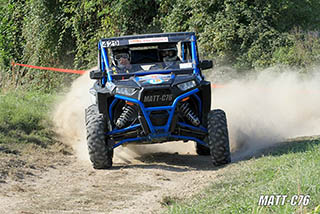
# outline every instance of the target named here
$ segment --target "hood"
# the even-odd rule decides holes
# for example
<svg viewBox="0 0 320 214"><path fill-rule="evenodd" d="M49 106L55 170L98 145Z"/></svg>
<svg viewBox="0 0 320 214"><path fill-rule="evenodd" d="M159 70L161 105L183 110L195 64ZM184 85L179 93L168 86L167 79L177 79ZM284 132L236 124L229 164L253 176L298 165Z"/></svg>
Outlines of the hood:
<svg viewBox="0 0 320 214"><path fill-rule="evenodd" d="M173 74L150 74L152 75L148 75L136 77L135 76L134 80L139 86L143 87L148 86L165 85L171 85L175 78L175 75Z"/></svg>
<svg viewBox="0 0 320 214"><path fill-rule="evenodd" d="M181 74L177 75L172 73L173 74L152 74L141 76L132 77L132 78L124 80L117 81L115 84L118 86L125 87L137 87L146 88L153 87L151 88L158 87L163 87L168 88L183 82L189 81L196 78L195 77L194 75L186 74Z"/></svg>
<svg viewBox="0 0 320 214"><path fill-rule="evenodd" d="M171 87L174 85L191 80L195 78L195 76L193 75L184 75L166 74L151 74L153 75L148 75L137 77L134 78L134 80L140 87L153 86L166 86Z"/></svg>

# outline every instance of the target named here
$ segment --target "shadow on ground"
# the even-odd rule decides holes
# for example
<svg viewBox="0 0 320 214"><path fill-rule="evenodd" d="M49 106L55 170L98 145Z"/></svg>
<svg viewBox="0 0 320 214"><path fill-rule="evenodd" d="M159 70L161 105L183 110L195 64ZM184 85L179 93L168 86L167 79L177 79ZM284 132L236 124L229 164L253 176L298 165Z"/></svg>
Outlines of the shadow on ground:
<svg viewBox="0 0 320 214"><path fill-rule="evenodd" d="M180 172L191 171L210 171L219 169L223 167L214 167L211 161L210 156L201 156L188 154L166 153L161 152L157 153L154 153L141 155L135 159L144 163L138 164L116 164L111 168L117 170L120 168L132 168L153 169L160 169L170 171Z"/></svg>

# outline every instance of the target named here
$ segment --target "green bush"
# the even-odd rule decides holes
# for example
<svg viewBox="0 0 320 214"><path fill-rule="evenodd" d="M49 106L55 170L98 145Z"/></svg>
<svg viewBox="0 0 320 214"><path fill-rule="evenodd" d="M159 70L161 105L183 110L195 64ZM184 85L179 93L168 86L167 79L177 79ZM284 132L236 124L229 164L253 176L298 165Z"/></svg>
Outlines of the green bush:
<svg viewBox="0 0 320 214"><path fill-rule="evenodd" d="M1 12L0 21L0 68L0 72L8 71L12 61L19 61L22 59L24 46L25 42L22 35L22 31L21 26L23 26L24 8L23 10L24 5L21 0L14 3L7 1L1 0L0 7L0 14Z"/></svg>
<svg viewBox="0 0 320 214"><path fill-rule="evenodd" d="M272 61L275 64L283 64L291 66L305 67L309 67L316 64L320 64L320 38L318 32L305 32L297 30L288 35L286 45L282 46L275 50L273 54Z"/></svg>
<svg viewBox="0 0 320 214"><path fill-rule="evenodd" d="M316 30L320 28L320 23L315 20L319 20L320 2L315 0L310 0L279 1L275 0L269 1L253 1L245 0L239 1L225 0L215 1L193 0L181 1L183 0L166 0L161 2L160 13L161 17L159 19L164 31L173 31L188 30L197 32L202 50L204 51L203 55L208 55L217 59L218 64L224 64L233 65L241 69L248 69L260 67L266 67L273 64L272 60L277 49L287 46L291 36L290 33L296 26L303 30Z"/></svg>
<svg viewBox="0 0 320 214"><path fill-rule="evenodd" d="M268 66L278 63L283 63L291 65L306 66L313 62L318 62L318 38L303 35L299 36L292 29L298 29L302 32L317 32L320 28L319 16L320 12L320 4L319 0L265 1L257 1L243 0L239 1L227 0L208 1L204 0L120 0L116 1L108 0L95 0L81 1L71 0L63 1L49 0L45 1L41 0L0 0L0 32L0 71L10 77L13 73L10 66L12 61L43 66L86 69L96 65L97 43L101 38L132 34L159 32L196 31L200 47L201 55L207 58L215 58L218 65L230 65L243 70ZM32 88L47 90L60 87L65 83L60 74L35 71L23 68L15 68L16 75L19 80L14 83L32 85Z"/></svg>

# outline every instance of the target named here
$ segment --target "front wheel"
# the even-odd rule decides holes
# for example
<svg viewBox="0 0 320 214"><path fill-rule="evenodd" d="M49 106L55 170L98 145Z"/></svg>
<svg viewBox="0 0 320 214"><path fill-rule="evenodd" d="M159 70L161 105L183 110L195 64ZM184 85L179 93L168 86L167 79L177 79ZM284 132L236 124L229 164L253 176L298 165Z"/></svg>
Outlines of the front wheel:
<svg viewBox="0 0 320 214"><path fill-rule="evenodd" d="M97 105L91 105L86 109L86 113L85 117L86 121L87 136L87 140L89 155L91 161L93 165L93 168L98 169L106 169L112 167L113 149L110 140L108 140L106 136L107 128L106 120L104 116L98 112L98 108Z"/></svg>
<svg viewBox="0 0 320 214"><path fill-rule="evenodd" d="M230 163L231 162L231 158L228 133L227 122L225 113L223 110L217 109L218 110L213 110L209 112L208 117L208 136L209 138L208 143L212 160L214 166L219 166Z"/></svg>

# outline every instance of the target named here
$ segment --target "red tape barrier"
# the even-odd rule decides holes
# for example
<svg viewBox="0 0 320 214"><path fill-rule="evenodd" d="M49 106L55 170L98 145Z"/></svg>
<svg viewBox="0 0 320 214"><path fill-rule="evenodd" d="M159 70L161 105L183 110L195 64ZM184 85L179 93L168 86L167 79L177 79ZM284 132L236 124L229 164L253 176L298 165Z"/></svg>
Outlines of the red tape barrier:
<svg viewBox="0 0 320 214"><path fill-rule="evenodd" d="M224 86L223 85L213 84L212 82L211 87L214 88L224 88Z"/></svg>
<svg viewBox="0 0 320 214"><path fill-rule="evenodd" d="M55 71L68 73L72 73L79 74L81 75L85 73L85 71L84 70L80 70L64 69L48 67L35 66L31 65L23 64L12 62L12 66L16 66L16 65L20 66L25 67L36 69L45 70Z"/></svg>
<svg viewBox="0 0 320 214"><path fill-rule="evenodd" d="M64 69L49 67L35 66L31 65L23 64L12 62L12 66L19 66L31 68L35 69L46 70L62 72L69 73L79 74L81 75L85 73L85 71L83 70L76 70L68 69ZM214 88L221 88L225 87L223 85L211 84L211 87Z"/></svg>

